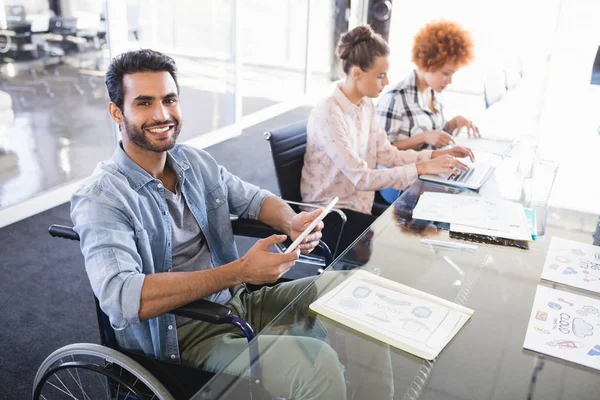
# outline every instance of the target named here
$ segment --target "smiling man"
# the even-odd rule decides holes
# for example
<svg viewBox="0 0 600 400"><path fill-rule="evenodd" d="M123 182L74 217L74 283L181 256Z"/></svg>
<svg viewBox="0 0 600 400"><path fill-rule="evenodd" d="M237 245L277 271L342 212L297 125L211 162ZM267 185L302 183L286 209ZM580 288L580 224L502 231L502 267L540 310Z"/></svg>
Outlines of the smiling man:
<svg viewBox="0 0 600 400"><path fill-rule="evenodd" d="M108 315L120 346L163 360L202 367L215 372L225 367L246 348L246 341L235 327L203 323L170 314L173 309L202 298L227 306L259 331L275 317L311 280L304 279L252 292L246 290L244 283L260 284L275 281L295 264L300 252L277 254L269 252L269 246L283 241L288 236L294 240L322 210L297 214L281 199L238 178L221 166L206 152L176 143L183 121L180 106L175 62L169 57L151 50L140 50L123 54L113 59L106 74L106 83L110 98L109 112L123 134L111 160L101 162L72 199L71 217L81 240L81 247L90 283L103 311ZM270 350L260 355L264 386L275 395L291 398L345 398L343 369L332 349L320 341L307 337L288 338L263 336L259 339L260 348ZM238 257L230 222L230 214L259 220L284 233L260 240L242 257ZM322 223L300 244L300 250L305 253L313 250L321 236ZM229 367L233 373L244 370L243 365L249 361L239 357ZM301 363L308 353L311 361Z"/></svg>

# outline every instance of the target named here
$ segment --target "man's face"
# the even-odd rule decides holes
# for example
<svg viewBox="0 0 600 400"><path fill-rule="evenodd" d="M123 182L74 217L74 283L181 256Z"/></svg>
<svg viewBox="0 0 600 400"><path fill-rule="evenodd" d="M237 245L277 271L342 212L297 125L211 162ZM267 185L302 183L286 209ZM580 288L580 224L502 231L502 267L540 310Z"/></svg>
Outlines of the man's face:
<svg viewBox="0 0 600 400"><path fill-rule="evenodd" d="M124 98L123 105L123 123L125 130L123 140L143 149L155 152L163 152L172 149L181 130L182 119L177 87L171 75L167 72L144 72L125 75L123 79Z"/></svg>

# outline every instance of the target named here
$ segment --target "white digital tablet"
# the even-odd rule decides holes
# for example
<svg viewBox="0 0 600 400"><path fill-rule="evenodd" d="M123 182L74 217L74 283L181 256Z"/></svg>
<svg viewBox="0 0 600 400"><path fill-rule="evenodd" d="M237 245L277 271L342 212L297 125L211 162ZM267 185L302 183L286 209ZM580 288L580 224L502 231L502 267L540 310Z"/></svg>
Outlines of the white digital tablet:
<svg viewBox="0 0 600 400"><path fill-rule="evenodd" d="M297 246L301 244L302 242L314 229L324 218L333 208L340 198L334 197L330 203L326 207L320 215L312 221L312 222L292 244L288 247L284 253L287 254L295 250Z"/></svg>

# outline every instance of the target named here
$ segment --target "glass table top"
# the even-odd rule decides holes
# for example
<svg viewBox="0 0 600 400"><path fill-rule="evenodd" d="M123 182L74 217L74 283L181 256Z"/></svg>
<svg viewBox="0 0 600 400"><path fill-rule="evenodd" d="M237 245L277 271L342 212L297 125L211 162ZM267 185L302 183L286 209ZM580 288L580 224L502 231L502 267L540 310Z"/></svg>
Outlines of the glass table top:
<svg viewBox="0 0 600 400"><path fill-rule="evenodd" d="M561 288L559 284L541 283L540 276L551 237L557 236L590 244L599 244L598 216L565 209L547 208L546 204L557 166L538 160L528 174L519 173L519 160L509 157L503 161L478 193L419 181L408 189L341 255L259 335L312 337L325 342L334 349L345 368L349 388L354 388L354 398L379 399L376 390L366 394L359 388L373 377L393 376L394 399L599 399L600 381L598 371L522 349L537 285ZM309 304L329 291L355 269L362 269L475 310L472 317L434 361L427 361L358 333L338 323L317 315L308 309ZM478 243L476 253L433 248L422 243L422 238L450 241L447 225L412 219L412 211L420 195L427 191L432 191L512 200L536 209L539 236L527 249L498 245ZM240 391L249 391L247 379L222 373L217 375L193 398L202 399L238 399ZM594 297L598 296L569 289L576 293Z"/></svg>

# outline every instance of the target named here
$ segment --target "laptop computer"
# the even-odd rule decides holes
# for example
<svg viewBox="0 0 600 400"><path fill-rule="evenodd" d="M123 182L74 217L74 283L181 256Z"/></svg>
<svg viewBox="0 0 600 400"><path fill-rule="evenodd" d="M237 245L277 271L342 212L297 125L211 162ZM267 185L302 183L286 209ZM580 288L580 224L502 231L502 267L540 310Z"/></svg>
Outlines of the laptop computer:
<svg viewBox="0 0 600 400"><path fill-rule="evenodd" d="M454 137L455 145L465 147L475 151L495 154L505 158L511 152L517 142L516 140L501 140L482 138L467 137L464 135Z"/></svg>
<svg viewBox="0 0 600 400"><path fill-rule="evenodd" d="M419 178L424 181L428 181L456 187L461 187L473 190L478 191L493 173L496 167L501 161L503 157L492 154L475 152L476 159L474 163L467 158L459 160L469 167L469 171L461 171L458 175L444 174L435 175L431 174L421 175Z"/></svg>

